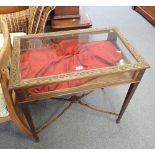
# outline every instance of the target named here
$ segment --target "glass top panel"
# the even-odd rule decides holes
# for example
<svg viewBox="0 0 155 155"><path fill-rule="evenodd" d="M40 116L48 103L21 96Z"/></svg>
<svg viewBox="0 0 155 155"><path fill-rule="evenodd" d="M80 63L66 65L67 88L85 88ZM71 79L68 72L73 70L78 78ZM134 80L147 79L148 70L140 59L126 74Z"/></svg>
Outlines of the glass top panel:
<svg viewBox="0 0 155 155"><path fill-rule="evenodd" d="M102 68L135 63L136 61L121 41L117 35L117 33L112 30L111 31L103 32L80 33L78 34L69 34L58 36L50 36L30 38L22 38L20 45L20 76L22 80L34 78L39 77L49 76L68 73L74 72L89 71L87 70Z"/></svg>

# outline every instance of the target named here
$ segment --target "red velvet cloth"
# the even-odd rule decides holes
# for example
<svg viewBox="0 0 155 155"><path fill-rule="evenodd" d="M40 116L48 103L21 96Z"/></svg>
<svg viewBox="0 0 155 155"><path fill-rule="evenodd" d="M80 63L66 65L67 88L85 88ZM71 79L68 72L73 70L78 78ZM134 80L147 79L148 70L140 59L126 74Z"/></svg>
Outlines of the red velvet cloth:
<svg viewBox="0 0 155 155"><path fill-rule="evenodd" d="M78 40L66 40L62 41L58 44L54 44L45 48L37 48L29 50L25 52L21 55L20 64L21 79L26 79L46 76L66 73L73 72L78 72L84 70L88 70L97 68L101 68L115 65L121 58L122 60L122 55L114 45L109 41L87 42L81 41L77 39ZM50 91L52 90L68 88L72 87L77 86L88 81L89 79L79 79L81 80L76 80L62 83L50 84L50 85L31 88L27 91L31 94Z"/></svg>

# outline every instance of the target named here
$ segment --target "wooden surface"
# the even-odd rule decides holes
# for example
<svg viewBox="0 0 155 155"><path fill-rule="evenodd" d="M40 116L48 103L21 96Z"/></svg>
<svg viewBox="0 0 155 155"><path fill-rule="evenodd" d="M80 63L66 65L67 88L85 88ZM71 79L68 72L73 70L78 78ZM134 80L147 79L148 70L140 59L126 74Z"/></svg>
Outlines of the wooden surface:
<svg viewBox="0 0 155 155"><path fill-rule="evenodd" d="M152 24L155 26L155 6L136 6L132 8L139 13L145 18Z"/></svg>
<svg viewBox="0 0 155 155"><path fill-rule="evenodd" d="M30 8L27 6L0 6L0 14L5 14L17 12Z"/></svg>
<svg viewBox="0 0 155 155"><path fill-rule="evenodd" d="M91 20L86 12L80 7L80 16L79 18L75 18L73 14L73 18L71 14L69 19L53 19L51 22L52 29L53 31L66 30L77 29L84 28L88 28L92 26Z"/></svg>
<svg viewBox="0 0 155 155"><path fill-rule="evenodd" d="M54 11L54 15L53 19L61 19L72 18L76 18L80 17L80 15L79 6L57 6Z"/></svg>

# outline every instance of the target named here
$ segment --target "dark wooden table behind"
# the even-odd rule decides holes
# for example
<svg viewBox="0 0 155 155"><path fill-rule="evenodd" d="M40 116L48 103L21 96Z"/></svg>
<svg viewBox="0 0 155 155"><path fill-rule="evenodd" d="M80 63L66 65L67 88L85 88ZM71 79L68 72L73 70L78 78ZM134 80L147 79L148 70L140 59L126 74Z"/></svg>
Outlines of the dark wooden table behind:
<svg viewBox="0 0 155 155"><path fill-rule="evenodd" d="M152 24L155 26L155 6L134 6L133 9L139 13L145 18Z"/></svg>

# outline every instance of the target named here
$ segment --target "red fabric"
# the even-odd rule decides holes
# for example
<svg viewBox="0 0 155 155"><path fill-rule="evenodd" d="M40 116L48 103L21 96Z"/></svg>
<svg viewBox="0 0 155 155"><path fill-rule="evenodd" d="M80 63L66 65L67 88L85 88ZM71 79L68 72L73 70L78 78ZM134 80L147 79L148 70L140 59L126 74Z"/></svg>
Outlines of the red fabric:
<svg viewBox="0 0 155 155"><path fill-rule="evenodd" d="M88 42L84 42L79 40L64 40L58 44L54 44L50 46L45 48L33 49L27 51L22 54L20 62L21 62L20 68L21 74L21 79L25 79L46 76L60 74L71 72L78 72L82 70L88 70L98 68L106 67L115 65L121 58L122 60L122 54L116 51L119 50L109 41ZM80 79L82 80L77 80L61 83L44 86L39 87L31 88L28 90L30 94L33 94L37 93L50 91L52 90L68 88L76 86L86 82L91 79ZM80 70L77 70L78 65L84 67Z"/></svg>

